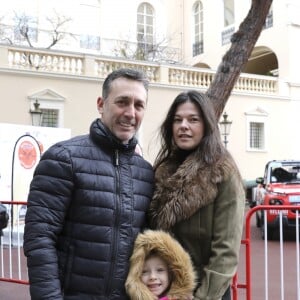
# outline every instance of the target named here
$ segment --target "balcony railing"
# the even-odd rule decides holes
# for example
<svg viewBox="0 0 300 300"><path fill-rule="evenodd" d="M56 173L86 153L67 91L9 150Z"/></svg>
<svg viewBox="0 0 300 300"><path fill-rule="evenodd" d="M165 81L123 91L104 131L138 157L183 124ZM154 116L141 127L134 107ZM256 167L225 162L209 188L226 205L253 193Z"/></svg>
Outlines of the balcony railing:
<svg viewBox="0 0 300 300"><path fill-rule="evenodd" d="M214 77L215 71L203 68L198 68L174 65L161 64L152 62L118 59L114 57L105 57L93 55L76 54L69 52L60 52L52 50L42 50L27 48L0 46L0 69L7 69L56 74L63 74L73 76L104 78L112 71L119 68L124 67L140 69L146 73L151 83L156 84L164 84L178 86L201 88L208 88ZM241 74L233 90L247 93L270 94L277 94L278 86L278 79L270 76L265 76L249 74Z"/></svg>
<svg viewBox="0 0 300 300"><path fill-rule="evenodd" d="M72 54L72 55L61 52L40 50L35 49L17 48L8 48L7 59L8 67L19 69L25 69L29 70L64 73L75 74L79 75L83 74L83 55L78 55Z"/></svg>

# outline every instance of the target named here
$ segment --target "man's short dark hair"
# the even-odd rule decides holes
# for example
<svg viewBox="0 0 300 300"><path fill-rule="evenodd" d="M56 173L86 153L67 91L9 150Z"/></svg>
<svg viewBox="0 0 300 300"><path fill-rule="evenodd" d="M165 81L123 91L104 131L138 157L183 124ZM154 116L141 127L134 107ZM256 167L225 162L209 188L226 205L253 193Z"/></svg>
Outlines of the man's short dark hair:
<svg viewBox="0 0 300 300"><path fill-rule="evenodd" d="M121 68L121 69L114 70L113 72L108 75L104 81L102 91L102 95L103 99L107 98L111 88L111 83L115 80L119 78L124 78L132 80L141 82L144 86L147 92L148 92L149 81L148 80L145 74L141 71L134 69L125 68Z"/></svg>

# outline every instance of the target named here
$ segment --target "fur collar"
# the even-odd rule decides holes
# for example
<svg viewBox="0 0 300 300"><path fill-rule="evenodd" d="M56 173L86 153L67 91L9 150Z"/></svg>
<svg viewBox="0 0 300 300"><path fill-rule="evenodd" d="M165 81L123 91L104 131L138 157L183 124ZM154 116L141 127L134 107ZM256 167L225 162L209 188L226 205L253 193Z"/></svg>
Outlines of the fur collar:
<svg viewBox="0 0 300 300"><path fill-rule="evenodd" d="M190 217L202 207L207 205L215 200L218 192L218 186L235 168L233 160L227 155L212 166L208 166L201 158L198 152L193 152L184 160L182 164L178 166L178 160L170 159L162 164L156 171L155 176L155 192L152 200L150 204L149 214L151 226L159 229L168 230L177 223Z"/></svg>
<svg viewBox="0 0 300 300"><path fill-rule="evenodd" d="M144 263L146 257L152 250L156 250L159 254L167 263L173 275L173 280L167 295L168 299L185 299L187 295L191 295L195 287L196 277L190 257L176 240L171 237L168 233L161 231L146 230L144 233L140 233L135 241L133 253L130 259L130 270L125 284L126 290L131 300L153 300L157 299L140 280Z"/></svg>

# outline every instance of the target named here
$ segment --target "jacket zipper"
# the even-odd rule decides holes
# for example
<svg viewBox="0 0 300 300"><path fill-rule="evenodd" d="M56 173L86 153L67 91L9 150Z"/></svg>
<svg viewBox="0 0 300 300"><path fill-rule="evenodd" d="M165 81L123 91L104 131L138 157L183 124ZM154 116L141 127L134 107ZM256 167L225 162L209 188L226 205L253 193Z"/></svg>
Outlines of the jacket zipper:
<svg viewBox="0 0 300 300"><path fill-rule="evenodd" d="M116 183L116 212L115 216L116 216L114 224L115 225L113 229L113 237L111 253L111 266L109 270L108 278L108 282L106 290L106 293L109 297L111 293L111 288L114 271L116 262L115 259L118 249L117 245L118 241L120 221L119 215L120 209L120 179L119 158L119 151L115 149L115 161Z"/></svg>

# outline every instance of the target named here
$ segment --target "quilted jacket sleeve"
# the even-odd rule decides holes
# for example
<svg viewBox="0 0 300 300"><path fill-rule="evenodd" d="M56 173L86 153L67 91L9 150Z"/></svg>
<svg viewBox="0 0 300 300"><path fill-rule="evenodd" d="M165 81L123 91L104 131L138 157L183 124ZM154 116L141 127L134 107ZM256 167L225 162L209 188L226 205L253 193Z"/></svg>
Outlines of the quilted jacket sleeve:
<svg viewBox="0 0 300 300"><path fill-rule="evenodd" d="M24 252L27 257L27 261L30 285L31 299L63 299L59 277L58 262L56 246L57 238L62 229L65 217L70 201L73 187L72 176L72 167L67 150L57 144L46 152L43 156L35 171L34 177L31 183L28 198L28 206L25 220L24 243Z"/></svg>

